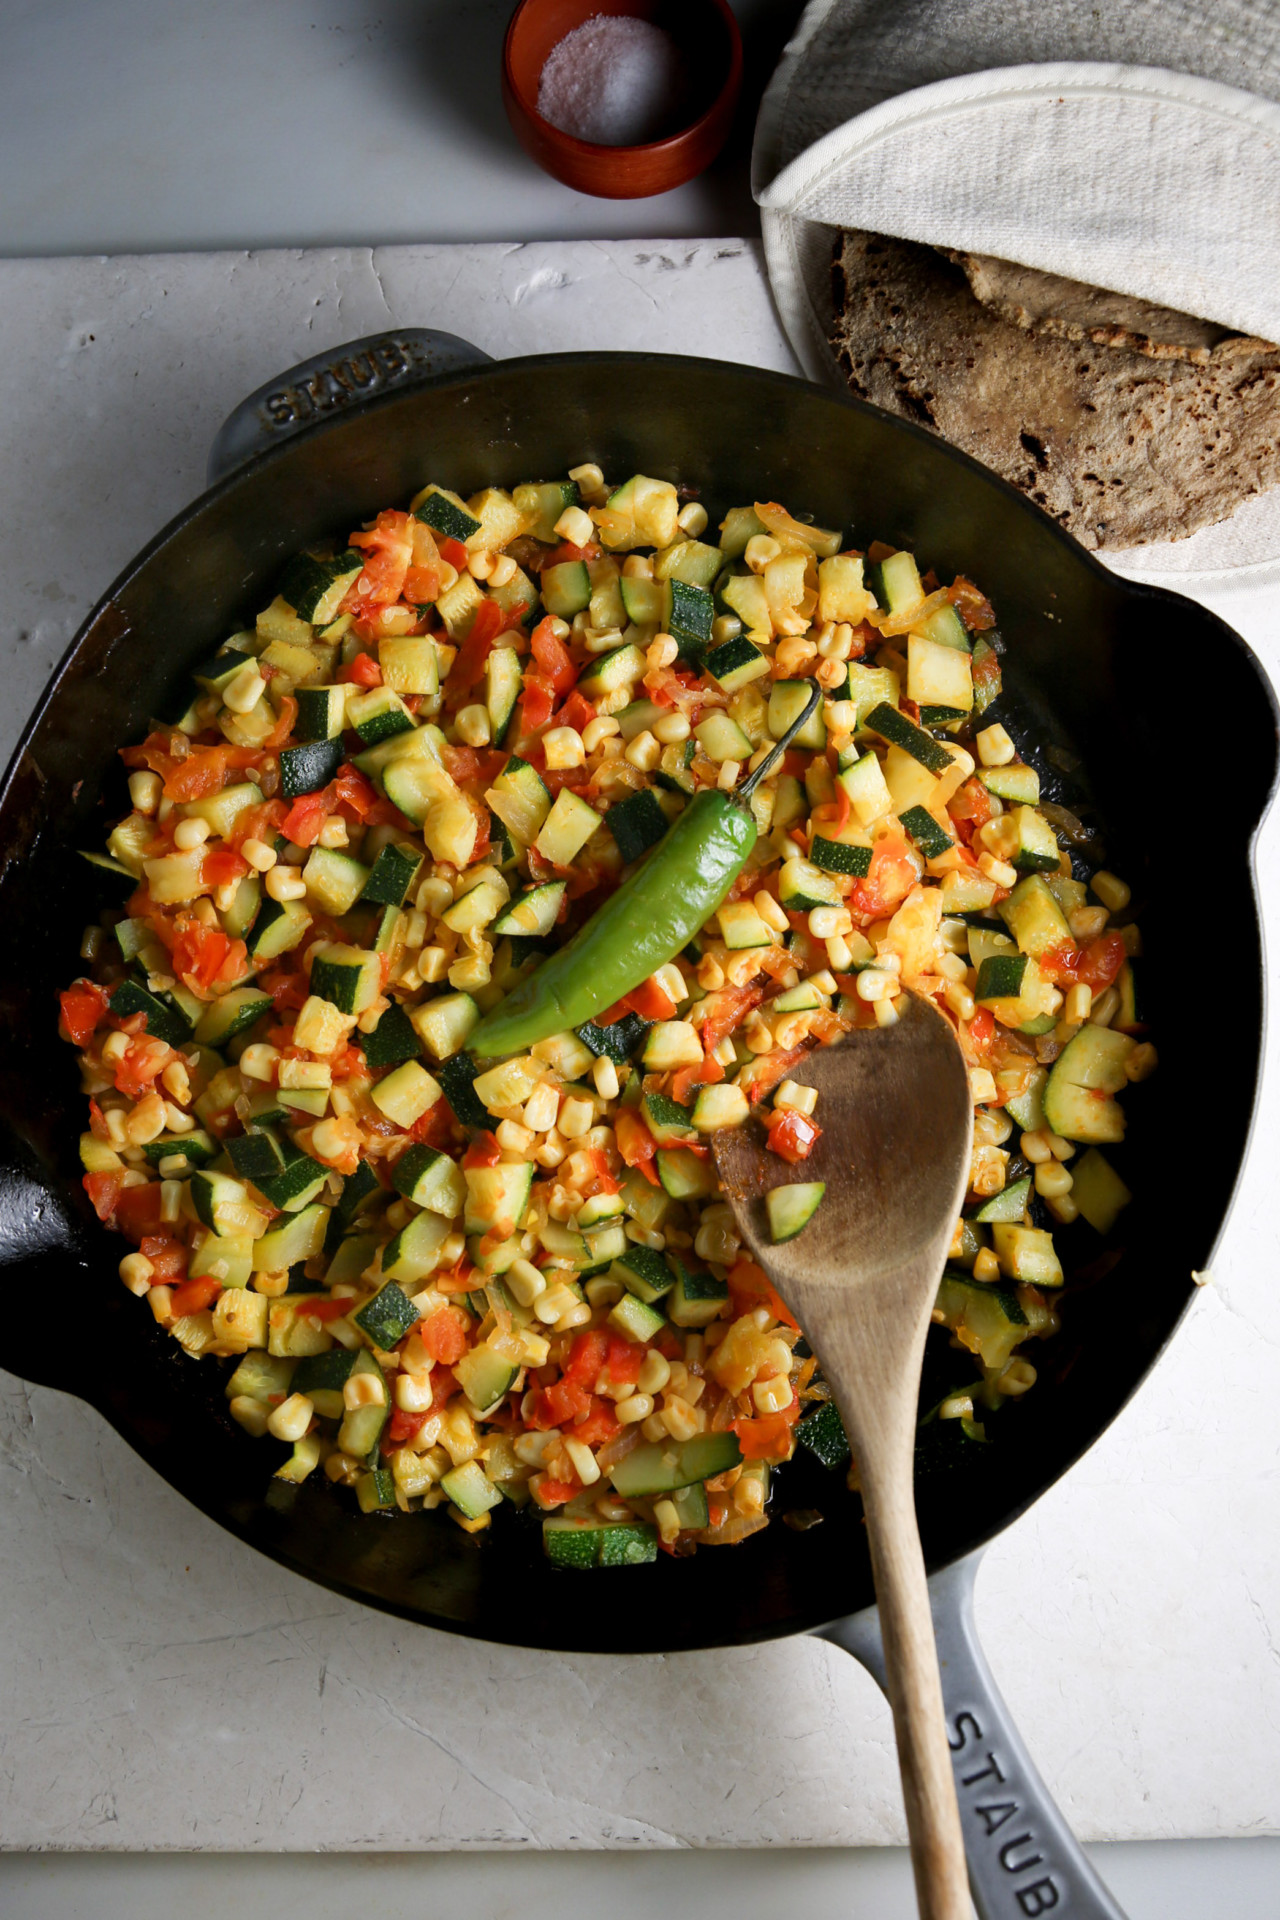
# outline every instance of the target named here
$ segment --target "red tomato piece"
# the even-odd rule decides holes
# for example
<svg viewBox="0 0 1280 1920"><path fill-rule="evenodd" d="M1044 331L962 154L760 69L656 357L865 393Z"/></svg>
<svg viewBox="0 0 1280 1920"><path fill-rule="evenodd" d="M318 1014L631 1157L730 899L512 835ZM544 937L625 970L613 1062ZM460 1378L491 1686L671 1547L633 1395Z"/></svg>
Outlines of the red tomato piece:
<svg viewBox="0 0 1280 1920"><path fill-rule="evenodd" d="M538 623L531 636L532 653L542 671L550 682L553 692L561 699L574 687L576 673L570 653L556 634L554 617L547 617Z"/></svg>
<svg viewBox="0 0 1280 1920"><path fill-rule="evenodd" d="M160 1226L161 1197L160 1182L156 1181L145 1185L126 1188L119 1194L115 1207L115 1224L118 1230L137 1245L146 1235L156 1233Z"/></svg>
<svg viewBox="0 0 1280 1920"><path fill-rule="evenodd" d="M107 1223L113 1219L118 1198L122 1189L123 1175L121 1170L83 1175L82 1184L100 1221Z"/></svg>
<svg viewBox="0 0 1280 1920"><path fill-rule="evenodd" d="M300 846L311 846L315 844L328 816L329 808L326 799L320 794L307 794L296 800L280 824L280 832L294 844Z"/></svg>
<svg viewBox="0 0 1280 1920"><path fill-rule="evenodd" d="M448 683L449 705L455 709L463 704L466 696L479 682L483 676L486 662L496 639L507 623L503 611L495 600L486 597L477 609L470 628L458 651L449 675Z"/></svg>
<svg viewBox="0 0 1280 1920"><path fill-rule="evenodd" d="M72 1043L80 1048L86 1046L109 1009L110 1002L105 991L93 982L83 980L59 995L62 1020Z"/></svg>
<svg viewBox="0 0 1280 1920"><path fill-rule="evenodd" d="M978 1008L969 1024L968 1029L970 1042L976 1053L984 1053L992 1044L996 1036L996 1025L994 1016L989 1008Z"/></svg>
<svg viewBox="0 0 1280 1920"><path fill-rule="evenodd" d="M460 572L466 569L469 557L467 548L464 543L455 538L446 536L441 539L438 544L441 557L450 565Z"/></svg>
<svg viewBox="0 0 1280 1920"><path fill-rule="evenodd" d="M591 1397L588 1388L567 1377L553 1383L543 1390L542 1401L549 1425L561 1426L575 1422L590 1413Z"/></svg>
<svg viewBox="0 0 1280 1920"><path fill-rule="evenodd" d="M174 1313L180 1316L199 1312L211 1308L223 1290L221 1282L209 1276L202 1276L185 1281L174 1289L172 1297L172 1306Z"/></svg>
<svg viewBox="0 0 1280 1920"><path fill-rule="evenodd" d="M590 1410L585 1419L575 1423L571 1437L593 1447L603 1444L616 1437L621 1430L621 1423L617 1420L610 1402L598 1396L592 1396Z"/></svg>
<svg viewBox="0 0 1280 1920"><path fill-rule="evenodd" d="M742 1255L730 1270L727 1279L735 1315L740 1315L764 1304L773 1316L785 1325L796 1327L796 1321L760 1267Z"/></svg>
<svg viewBox="0 0 1280 1920"><path fill-rule="evenodd" d="M593 1382L603 1367L610 1347L609 1337L601 1330L589 1330L579 1334L573 1342L568 1363L564 1369L564 1379L577 1383Z"/></svg>
<svg viewBox="0 0 1280 1920"><path fill-rule="evenodd" d="M601 557L602 550L599 544L593 542L581 547L568 540L563 540L559 545L552 548L544 555L539 563L539 570L543 571L553 566L574 561L592 561Z"/></svg>
<svg viewBox="0 0 1280 1920"><path fill-rule="evenodd" d="M783 1459L790 1453L790 1431L798 1413L798 1403L793 1400L791 1407L772 1415L734 1421L733 1430L738 1438L744 1460Z"/></svg>
<svg viewBox="0 0 1280 1920"><path fill-rule="evenodd" d="M426 1423L428 1416L427 1412L411 1413L395 1406L387 1430L387 1437L390 1443L397 1444L402 1443L414 1437Z"/></svg>
<svg viewBox="0 0 1280 1920"><path fill-rule="evenodd" d="M449 1307L440 1307L417 1327L425 1351L433 1360L449 1365L460 1359L467 1348L468 1340L467 1330L459 1311Z"/></svg>
<svg viewBox="0 0 1280 1920"><path fill-rule="evenodd" d="M362 652L358 655L340 671L337 677L339 681L356 685L368 690L378 687L382 684L382 671L379 663L366 653Z"/></svg>
<svg viewBox="0 0 1280 1920"><path fill-rule="evenodd" d="M521 704L521 719L517 732L521 736L535 732L550 720L554 704L554 691L546 676L527 668L523 677L524 689Z"/></svg>
<svg viewBox="0 0 1280 1920"><path fill-rule="evenodd" d="M610 1332L604 1366L611 1380L620 1385L633 1383L637 1379L647 1355L647 1346L630 1342L616 1333Z"/></svg>
<svg viewBox="0 0 1280 1920"><path fill-rule="evenodd" d="M501 1150L493 1133L486 1130L478 1133L464 1156L462 1163L463 1168L485 1168L497 1165L501 1158Z"/></svg>
<svg viewBox="0 0 1280 1920"><path fill-rule="evenodd" d="M413 520L408 513L398 509L380 512L372 529L350 535L350 544L366 551L365 565L349 597L359 611L370 605L387 605L399 599L413 555Z"/></svg>
<svg viewBox="0 0 1280 1920"><path fill-rule="evenodd" d="M596 715L596 710L592 703L575 687L556 716L556 724L571 727L580 733Z"/></svg>
<svg viewBox="0 0 1280 1920"><path fill-rule="evenodd" d="M788 1111L776 1114L768 1127L767 1144L769 1149L790 1164L797 1164L808 1157L823 1131L813 1120L798 1112Z"/></svg>
<svg viewBox="0 0 1280 1920"><path fill-rule="evenodd" d="M652 1163L657 1150L655 1141L644 1122L632 1109L622 1108L615 1119L615 1136L618 1150L625 1164L639 1171L656 1187L659 1183Z"/></svg>
<svg viewBox="0 0 1280 1920"><path fill-rule="evenodd" d="M578 1485L536 1477L531 1486L536 1503L542 1508L549 1509L564 1504L580 1491Z"/></svg>

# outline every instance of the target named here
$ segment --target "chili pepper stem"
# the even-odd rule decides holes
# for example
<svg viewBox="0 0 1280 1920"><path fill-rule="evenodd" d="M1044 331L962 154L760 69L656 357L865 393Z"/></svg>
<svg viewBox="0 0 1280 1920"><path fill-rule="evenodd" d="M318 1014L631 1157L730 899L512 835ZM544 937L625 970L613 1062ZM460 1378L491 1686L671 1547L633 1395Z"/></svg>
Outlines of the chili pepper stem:
<svg viewBox="0 0 1280 1920"><path fill-rule="evenodd" d="M788 727L765 758L731 794L732 799L745 803L749 801L757 785L770 774L794 738L808 722L821 702L823 690L815 681L812 693L804 709Z"/></svg>

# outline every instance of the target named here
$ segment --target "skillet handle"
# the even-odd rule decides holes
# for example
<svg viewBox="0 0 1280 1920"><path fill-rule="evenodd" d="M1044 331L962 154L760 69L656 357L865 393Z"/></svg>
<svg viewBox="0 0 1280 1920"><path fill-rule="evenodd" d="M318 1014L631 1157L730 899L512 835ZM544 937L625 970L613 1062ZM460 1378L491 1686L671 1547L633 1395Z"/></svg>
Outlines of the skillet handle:
<svg viewBox="0 0 1280 1920"><path fill-rule="evenodd" d="M1064 1920L1126 1920L1047 1792L999 1693L976 1636L972 1594L980 1555L976 1553L933 1576L929 1583L948 1729L972 1892L981 1920L1034 1920L1051 1914ZM819 1635L857 1657L883 1689L885 1673L877 1610L873 1607L823 1629Z"/></svg>
<svg viewBox="0 0 1280 1920"><path fill-rule="evenodd" d="M457 336L437 330L409 327L358 339L300 362L250 395L237 406L219 429L210 451L207 474L209 486L268 448L279 445L301 430L373 396L490 363L492 357Z"/></svg>

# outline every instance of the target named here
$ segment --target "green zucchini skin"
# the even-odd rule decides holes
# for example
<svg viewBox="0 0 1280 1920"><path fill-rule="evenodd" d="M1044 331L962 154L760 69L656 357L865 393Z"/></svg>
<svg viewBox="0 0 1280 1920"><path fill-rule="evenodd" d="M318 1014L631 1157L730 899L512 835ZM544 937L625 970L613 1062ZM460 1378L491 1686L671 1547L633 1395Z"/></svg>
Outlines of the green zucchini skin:
<svg viewBox="0 0 1280 1920"><path fill-rule="evenodd" d="M725 793L705 790L682 813L656 850L562 949L549 957L473 1030L468 1043L475 1055L492 1057L523 1050L550 1035L590 1021L676 956L723 902L754 846L758 827L750 810Z"/></svg>

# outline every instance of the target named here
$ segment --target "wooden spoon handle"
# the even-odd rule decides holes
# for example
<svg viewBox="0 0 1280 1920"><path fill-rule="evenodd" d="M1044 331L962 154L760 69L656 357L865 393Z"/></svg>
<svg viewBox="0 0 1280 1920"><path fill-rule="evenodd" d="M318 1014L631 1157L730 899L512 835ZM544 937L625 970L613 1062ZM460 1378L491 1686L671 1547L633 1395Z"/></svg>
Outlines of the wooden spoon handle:
<svg viewBox="0 0 1280 1920"><path fill-rule="evenodd" d="M920 1920L971 1920L972 1910L951 1757L946 1736L943 1703L929 1597L912 1491L910 1451L886 1439L886 1445L859 1451L859 1469L903 1788Z"/></svg>

